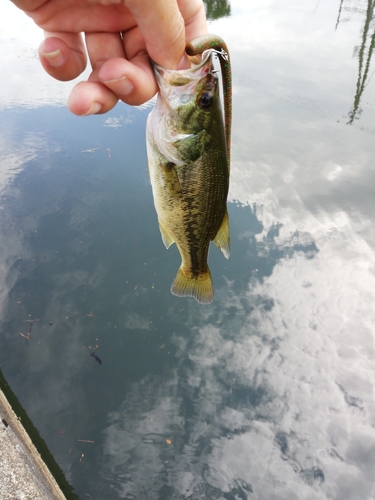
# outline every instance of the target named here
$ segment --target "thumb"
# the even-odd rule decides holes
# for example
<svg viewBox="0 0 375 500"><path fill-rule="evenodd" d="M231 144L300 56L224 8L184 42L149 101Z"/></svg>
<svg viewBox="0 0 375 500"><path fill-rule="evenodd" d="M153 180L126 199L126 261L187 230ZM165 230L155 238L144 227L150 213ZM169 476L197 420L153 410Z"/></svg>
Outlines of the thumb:
<svg viewBox="0 0 375 500"><path fill-rule="evenodd" d="M133 15L145 41L147 51L153 61L165 68L172 69L176 69L183 58L185 54L185 23L176 0L152 0L139 2L139 0L126 0L126 5Z"/></svg>

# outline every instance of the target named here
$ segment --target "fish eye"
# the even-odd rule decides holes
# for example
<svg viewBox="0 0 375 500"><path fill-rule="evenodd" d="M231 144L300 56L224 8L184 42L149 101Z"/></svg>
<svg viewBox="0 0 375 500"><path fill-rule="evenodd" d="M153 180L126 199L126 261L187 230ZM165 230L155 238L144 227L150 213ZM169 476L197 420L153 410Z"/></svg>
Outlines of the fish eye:
<svg viewBox="0 0 375 500"><path fill-rule="evenodd" d="M206 109L210 108L213 102L213 95L211 92L207 92L207 91L200 94L200 96L198 98L198 106L202 109Z"/></svg>

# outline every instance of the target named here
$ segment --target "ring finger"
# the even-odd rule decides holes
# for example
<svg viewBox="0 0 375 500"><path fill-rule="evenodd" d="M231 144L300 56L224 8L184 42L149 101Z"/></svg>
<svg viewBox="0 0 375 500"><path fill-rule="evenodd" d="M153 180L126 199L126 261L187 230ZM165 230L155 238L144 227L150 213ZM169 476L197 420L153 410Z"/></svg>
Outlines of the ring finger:
<svg viewBox="0 0 375 500"><path fill-rule="evenodd" d="M69 98L68 105L69 109L74 113L78 115L83 115L101 113L105 113L114 107L118 100L118 96L99 79L98 75L103 65L110 60L114 58L125 58L125 54L120 34L118 33L86 33L86 43L88 55L92 66L92 72L87 82L80 82L73 90Z"/></svg>

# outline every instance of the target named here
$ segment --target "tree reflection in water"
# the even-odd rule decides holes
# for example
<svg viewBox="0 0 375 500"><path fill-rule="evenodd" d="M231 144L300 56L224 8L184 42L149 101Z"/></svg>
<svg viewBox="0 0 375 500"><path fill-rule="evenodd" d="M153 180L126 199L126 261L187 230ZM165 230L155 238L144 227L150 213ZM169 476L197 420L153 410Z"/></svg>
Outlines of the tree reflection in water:
<svg viewBox="0 0 375 500"><path fill-rule="evenodd" d="M204 0L205 7L206 9L206 13L207 19L212 20L224 17L230 16L231 10L230 3L226 0Z"/></svg>
<svg viewBox="0 0 375 500"><path fill-rule="evenodd" d="M349 114L349 119L348 124L352 124L355 119L359 119L363 110L360 105L361 98L367 83L371 60L375 43L374 12L375 4L375 0L368 0L366 9L365 22L362 33L362 41L360 46L355 47L354 54L358 56L359 63L357 84L356 85L356 91L353 106ZM343 10L356 13L364 11L359 7L346 6L343 0L341 0L339 10L336 26L336 30L341 20L342 23L341 15Z"/></svg>

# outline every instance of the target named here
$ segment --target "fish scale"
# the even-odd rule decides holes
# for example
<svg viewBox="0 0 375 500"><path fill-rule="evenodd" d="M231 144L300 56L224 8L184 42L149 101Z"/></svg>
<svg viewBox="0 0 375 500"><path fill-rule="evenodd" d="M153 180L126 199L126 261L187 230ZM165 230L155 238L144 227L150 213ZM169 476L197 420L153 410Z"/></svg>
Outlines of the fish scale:
<svg viewBox="0 0 375 500"><path fill-rule="evenodd" d="M151 184L163 242L168 249L175 242L183 260L171 288L172 293L178 296L193 296L199 303L208 304L213 301L213 285L207 261L210 242L214 242L227 259L230 251L229 224L226 204L229 185L228 145L230 147L230 111L228 116L228 101L224 100L226 109L225 115L229 120L224 126L218 81L212 62L213 50L203 52L200 63L187 70L167 70L155 64L154 70L160 88L155 107L148 117L147 126L147 149ZM211 48L219 38L209 34L194 45L195 41L189 43L190 51L195 47L195 55L207 48L207 41Z"/></svg>

